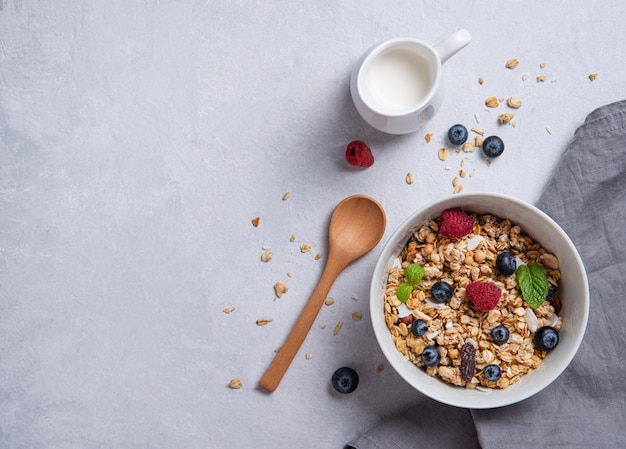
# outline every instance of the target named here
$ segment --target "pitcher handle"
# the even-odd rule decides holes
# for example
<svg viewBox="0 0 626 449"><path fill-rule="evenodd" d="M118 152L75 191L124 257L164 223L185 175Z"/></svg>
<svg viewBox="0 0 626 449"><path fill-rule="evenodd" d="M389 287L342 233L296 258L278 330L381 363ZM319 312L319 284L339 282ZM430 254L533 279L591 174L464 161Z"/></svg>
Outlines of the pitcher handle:
<svg viewBox="0 0 626 449"><path fill-rule="evenodd" d="M440 58L442 64L446 62L451 57L471 42L472 38L470 34L467 30L461 29L450 36L438 44L434 47Z"/></svg>

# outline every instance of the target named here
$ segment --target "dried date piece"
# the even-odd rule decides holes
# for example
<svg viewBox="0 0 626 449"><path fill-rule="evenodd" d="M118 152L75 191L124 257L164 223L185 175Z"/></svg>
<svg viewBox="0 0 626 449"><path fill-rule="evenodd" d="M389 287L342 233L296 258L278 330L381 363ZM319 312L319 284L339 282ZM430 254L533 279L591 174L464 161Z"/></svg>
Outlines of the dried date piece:
<svg viewBox="0 0 626 449"><path fill-rule="evenodd" d="M558 314L562 306L561 298L560 297L558 292L558 288L555 286L551 286L548 291L547 297L547 301L552 305L556 313Z"/></svg>
<svg viewBox="0 0 626 449"><path fill-rule="evenodd" d="M476 360L476 349L473 343L468 341L462 346L461 353L461 364L460 371L462 379L467 382L470 382L473 377L475 372Z"/></svg>

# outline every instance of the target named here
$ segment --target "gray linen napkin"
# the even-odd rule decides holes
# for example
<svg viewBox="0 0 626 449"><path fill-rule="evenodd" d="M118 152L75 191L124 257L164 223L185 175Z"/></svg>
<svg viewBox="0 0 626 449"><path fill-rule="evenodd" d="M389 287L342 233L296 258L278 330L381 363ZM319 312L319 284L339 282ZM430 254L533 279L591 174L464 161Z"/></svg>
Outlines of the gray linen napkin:
<svg viewBox="0 0 626 449"><path fill-rule="evenodd" d="M462 448L542 448L563 447L626 448L626 160L626 100L595 109L579 128L537 204L545 212L561 225L577 247L588 273L591 298L590 314L586 334L578 353L568 368L554 383L538 394L518 404L491 410L464 410L428 402L429 407L419 413L414 410L389 418L348 445L358 449L404 449L421 447Z"/></svg>

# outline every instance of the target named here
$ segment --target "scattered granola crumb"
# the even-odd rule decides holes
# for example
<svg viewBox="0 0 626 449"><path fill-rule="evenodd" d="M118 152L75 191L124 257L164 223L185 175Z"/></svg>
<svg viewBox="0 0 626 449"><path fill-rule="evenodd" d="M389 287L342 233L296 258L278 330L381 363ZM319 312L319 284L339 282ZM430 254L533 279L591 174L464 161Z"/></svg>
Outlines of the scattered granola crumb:
<svg viewBox="0 0 626 449"><path fill-rule="evenodd" d="M282 200L285 201L290 198L291 194L290 192L287 192L282 196Z"/></svg>
<svg viewBox="0 0 626 449"><path fill-rule="evenodd" d="M251 222L254 227L258 227L260 223L261 219L262 218L257 216L251 220Z"/></svg>
<svg viewBox="0 0 626 449"><path fill-rule="evenodd" d="M235 309L236 308L225 308L221 311L223 311L223 313L228 314L232 313Z"/></svg>
<svg viewBox="0 0 626 449"><path fill-rule="evenodd" d="M452 183L453 187L457 187L459 185L460 181L458 177L454 177L452 181Z"/></svg>
<svg viewBox="0 0 626 449"><path fill-rule="evenodd" d="M474 120L475 118L476 123L480 123L480 119L479 115L475 113L474 116Z"/></svg>
<svg viewBox="0 0 626 449"><path fill-rule="evenodd" d="M313 354L307 353L305 355L305 359L307 360L311 360L313 356L311 355Z"/></svg>
<svg viewBox="0 0 626 449"><path fill-rule="evenodd" d="M514 69L519 65L519 61L515 58L512 58L507 61L505 66L509 69Z"/></svg>
<svg viewBox="0 0 626 449"><path fill-rule="evenodd" d="M522 81L526 81L530 76L530 74L526 73L524 73L521 77Z"/></svg>
<svg viewBox="0 0 626 449"><path fill-rule="evenodd" d="M471 127L471 131L482 136L484 135L484 130L481 128L477 127L473 127L472 129Z"/></svg>
<svg viewBox="0 0 626 449"><path fill-rule="evenodd" d="M277 298L281 298L284 293L288 292L288 285L282 282L277 282L274 284L274 288Z"/></svg>
<svg viewBox="0 0 626 449"><path fill-rule="evenodd" d="M514 115L514 114L507 113L503 113L498 116L498 121L499 119L500 124L508 124L513 119Z"/></svg>
<svg viewBox="0 0 626 449"><path fill-rule="evenodd" d="M490 96L492 97L488 97L485 101L485 105L490 108L495 108L499 106L499 102L497 98L494 96Z"/></svg>
<svg viewBox="0 0 626 449"><path fill-rule="evenodd" d="M327 326L325 324L321 324L320 327L322 330L326 329Z"/></svg>
<svg viewBox="0 0 626 449"><path fill-rule="evenodd" d="M465 159L462 159L460 162L460 165L462 168L465 164Z"/></svg>
<svg viewBox="0 0 626 449"><path fill-rule="evenodd" d="M590 73L588 77L590 81L594 81L598 76L598 73Z"/></svg>
<svg viewBox="0 0 626 449"><path fill-rule="evenodd" d="M545 127L547 133L551 135L552 135L552 131L551 127L547 126L546 125L546 129Z"/></svg>
<svg viewBox="0 0 626 449"><path fill-rule="evenodd" d="M306 253L310 251L312 247L311 245L307 243L302 243L300 247L300 251L303 253Z"/></svg>
<svg viewBox="0 0 626 449"><path fill-rule="evenodd" d="M314 260L319 260L323 257L321 253L317 253L314 258L316 259Z"/></svg>
<svg viewBox="0 0 626 449"><path fill-rule="evenodd" d="M542 82L546 81L546 76L544 75L539 75L538 77L537 75L536 81L538 82Z"/></svg>
<svg viewBox="0 0 626 449"><path fill-rule="evenodd" d="M291 234L290 237L289 241L292 242L294 242L296 239L295 235Z"/></svg>
<svg viewBox="0 0 626 449"><path fill-rule="evenodd" d="M542 70L543 69L546 67L546 63L540 63L539 66Z"/></svg>
<svg viewBox="0 0 626 449"><path fill-rule="evenodd" d="M492 164L491 160L487 160L486 163L486 164L489 168Z"/></svg>
<svg viewBox="0 0 626 449"><path fill-rule="evenodd" d="M474 139L476 147L482 147L483 143L483 139L482 136L478 135Z"/></svg>
<svg viewBox="0 0 626 449"><path fill-rule="evenodd" d="M377 367L377 373L381 373L384 369L384 365L383 364L379 364Z"/></svg>
<svg viewBox="0 0 626 449"><path fill-rule="evenodd" d="M433 133L428 133L425 135L425 139L427 143L430 143L431 139L433 135Z"/></svg>
<svg viewBox="0 0 626 449"><path fill-rule="evenodd" d="M468 141L464 143L462 147L463 152L469 153L474 152L476 148L474 143L472 141Z"/></svg>
<svg viewBox="0 0 626 449"><path fill-rule="evenodd" d="M234 389L241 389L243 385L241 380L238 378L233 378L229 383L229 388Z"/></svg>
<svg viewBox="0 0 626 449"><path fill-rule="evenodd" d="M270 319L257 319L256 321L256 325L259 326L264 326L272 322L272 320Z"/></svg>
<svg viewBox="0 0 626 449"><path fill-rule="evenodd" d="M516 109L520 108L522 106L522 102L519 98L511 96L507 101L507 103L509 107Z"/></svg>
<svg viewBox="0 0 626 449"><path fill-rule="evenodd" d="M351 296L351 300L352 299L356 301L360 299L359 295L357 293L353 293Z"/></svg>
<svg viewBox="0 0 626 449"><path fill-rule="evenodd" d="M352 312L352 318L354 321L358 321L362 320L362 314L358 312L354 312L353 314Z"/></svg>
<svg viewBox="0 0 626 449"><path fill-rule="evenodd" d="M265 250L261 255L261 261L266 263L271 261L273 257L273 255L269 250Z"/></svg>
<svg viewBox="0 0 626 449"><path fill-rule="evenodd" d="M406 176L406 183L410 185L413 184L414 180L414 177L412 173L410 172L408 172Z"/></svg>
<svg viewBox="0 0 626 449"><path fill-rule="evenodd" d="M454 187L454 189L453 193L461 193L463 190L463 186L460 184L458 184L458 185Z"/></svg>
<svg viewBox="0 0 626 449"><path fill-rule="evenodd" d="M461 178L465 178L466 177L466 173L465 170L461 169L460 171L459 169L459 175Z"/></svg>
<svg viewBox="0 0 626 449"><path fill-rule="evenodd" d="M481 77L478 78L478 82L480 85L484 84L484 79Z"/></svg>
<svg viewBox="0 0 626 449"><path fill-rule="evenodd" d="M291 272L287 272L287 275L290 279L292 277L292 273Z"/></svg>
<svg viewBox="0 0 626 449"><path fill-rule="evenodd" d="M325 305L328 306L329 306L335 303L334 299L330 298L326 298L325 301Z"/></svg>
<svg viewBox="0 0 626 449"><path fill-rule="evenodd" d="M440 148L438 152L438 156L439 160L444 161L448 158L449 152L447 148L442 148L444 147Z"/></svg>
<svg viewBox="0 0 626 449"><path fill-rule="evenodd" d="M276 353L280 352L280 351L282 347L280 346L279 346L275 348L274 351Z"/></svg>
<svg viewBox="0 0 626 449"><path fill-rule="evenodd" d="M336 325L333 331L333 334L336 336L339 332L341 329L343 325L343 322L341 321L339 321Z"/></svg>

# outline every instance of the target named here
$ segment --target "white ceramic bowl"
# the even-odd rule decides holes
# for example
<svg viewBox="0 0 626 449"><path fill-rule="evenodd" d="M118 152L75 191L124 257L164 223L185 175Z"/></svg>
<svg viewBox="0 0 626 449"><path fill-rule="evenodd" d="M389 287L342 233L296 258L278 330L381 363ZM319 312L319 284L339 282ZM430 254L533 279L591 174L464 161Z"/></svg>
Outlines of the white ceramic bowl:
<svg viewBox="0 0 626 449"><path fill-rule="evenodd" d="M530 204L506 195L490 193L459 194L433 202L420 209L407 218L391 236L385 245L374 270L370 293L370 308L373 327L378 342L389 363L402 378L417 390L433 399L449 405L473 409L482 409L506 406L523 400L541 391L557 378L567 367L575 355L582 341L588 320L589 304L588 281L582 260L570 239L557 223L546 214ZM501 218L507 218L519 226L559 259L561 275L559 284L562 306L559 315L564 318L558 346L548 354L539 367L506 389L480 390L469 390L451 385L435 377L428 376L423 369L416 366L397 350L384 320L383 299L389 270L414 231L427 220L437 217L442 211L452 208L479 213L489 213Z"/></svg>

